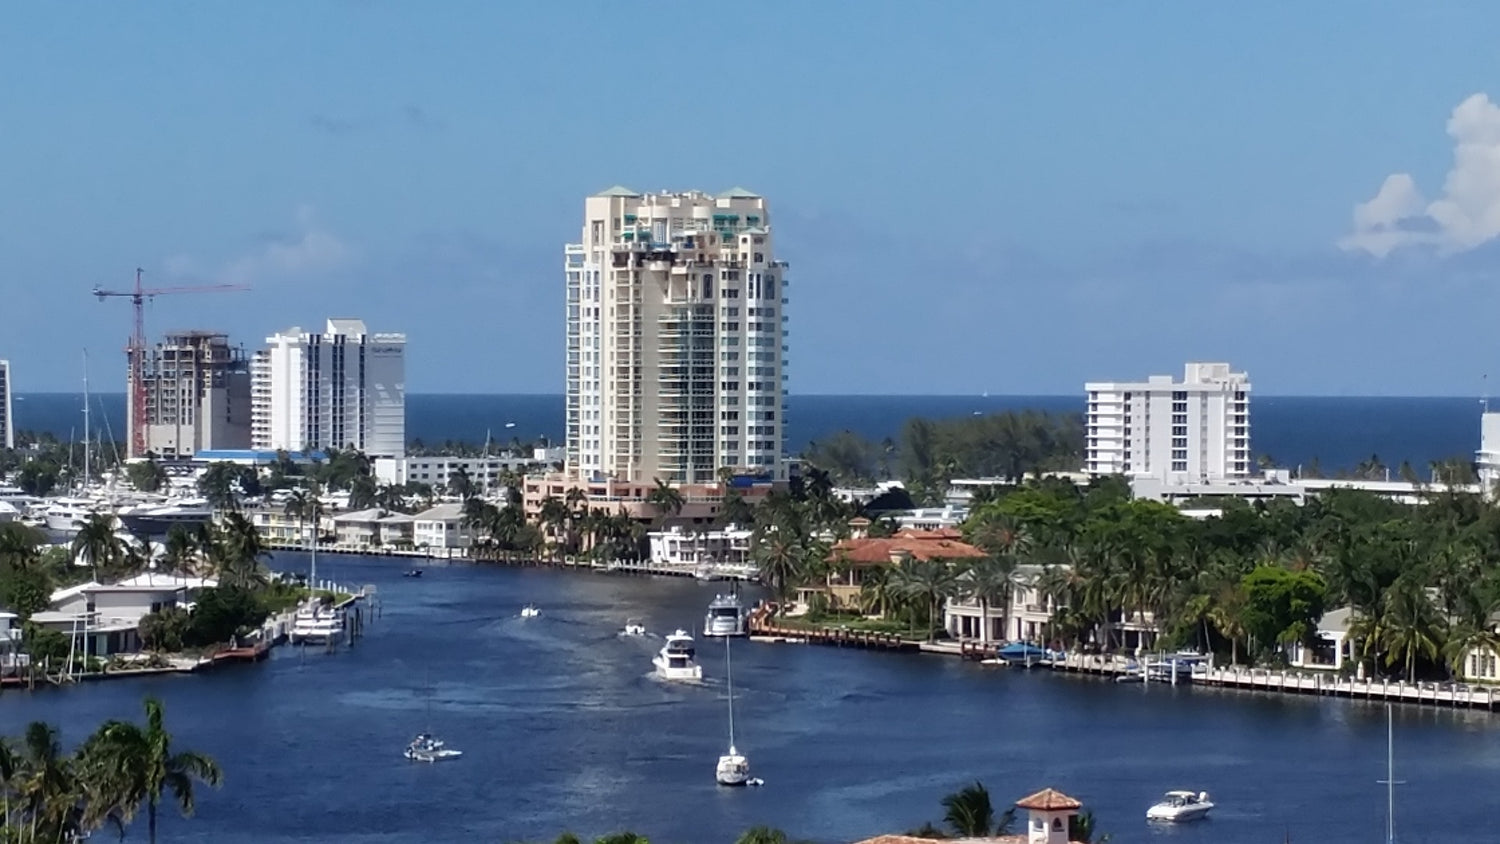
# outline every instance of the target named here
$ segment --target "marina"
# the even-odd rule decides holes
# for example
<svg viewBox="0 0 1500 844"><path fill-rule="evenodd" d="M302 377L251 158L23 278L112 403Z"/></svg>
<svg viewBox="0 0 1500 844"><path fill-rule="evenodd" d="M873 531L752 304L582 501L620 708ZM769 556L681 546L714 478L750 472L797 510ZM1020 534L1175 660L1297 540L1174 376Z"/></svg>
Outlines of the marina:
<svg viewBox="0 0 1500 844"><path fill-rule="evenodd" d="M236 844L281 844L309 840L422 844L435 840L552 840L564 828L592 834L629 827L661 844L713 844L764 822L820 844L838 844L916 825L930 817L939 797L979 778L996 794L1026 794L1044 782L1082 799L1117 842L1149 840L1145 810L1173 788L1208 791L1218 805L1207 823L1174 825L1173 838L1186 844L1264 844L1289 830L1293 841L1343 841L1351 831L1380 836L1387 797L1371 772L1385 769L1385 712L1377 702L1304 695L1248 695L1221 688L1061 680L1044 671L997 669L960 659L897 658L865 648L791 648L738 640L731 645L736 743L766 785L752 789L721 788L707 770L725 751L727 658L719 641L703 642L703 685L657 682L648 676L658 637L619 637L622 619L635 616L658 632L697 622L716 590L694 579L594 579L551 570L442 564L409 581L391 559L341 559L339 577L377 587L382 617L354 649L276 648L260 664L188 678L165 675L0 697L0 707L14 723L42 716L69 728L135 712L144 693L161 695L172 713L174 740L216 755L231 779L222 791L203 790L193 821L163 816L163 840ZM1486 823L1487 805L1452 796L1486 777L1500 755L1500 730L1485 710L1396 707L1402 762L1398 807L1441 807L1424 831L1436 841ZM420 728L464 752L456 761L432 766L406 761L401 752ZM303 571L307 558L286 553L272 560L276 567ZM531 600L546 610L538 619L520 620L515 608ZM297 770L301 788L285 788L286 770ZM1326 807L1312 814L1294 810L1310 799Z"/></svg>

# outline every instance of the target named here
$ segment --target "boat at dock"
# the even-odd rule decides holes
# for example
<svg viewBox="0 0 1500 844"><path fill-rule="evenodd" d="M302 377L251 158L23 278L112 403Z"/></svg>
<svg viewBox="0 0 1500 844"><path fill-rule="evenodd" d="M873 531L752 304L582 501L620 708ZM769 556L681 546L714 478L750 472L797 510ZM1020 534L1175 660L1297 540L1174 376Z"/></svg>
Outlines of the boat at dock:
<svg viewBox="0 0 1500 844"><path fill-rule="evenodd" d="M341 640L345 631L343 611L321 604L312 604L299 609L294 617L292 627L288 635L292 644L327 644Z"/></svg>
<svg viewBox="0 0 1500 844"><path fill-rule="evenodd" d="M693 638L683 630L679 629L666 638L664 645L653 659L656 675L664 680L684 682L696 682L702 680L702 667L695 662L696 649Z"/></svg>
<svg viewBox="0 0 1500 844"><path fill-rule="evenodd" d="M1002 664L1027 667L1045 660L1054 658L1055 654L1051 651L1029 642L1013 642L996 649L996 656L988 659L982 660L982 664Z"/></svg>
<svg viewBox="0 0 1500 844"><path fill-rule="evenodd" d="M187 528L195 528L211 521L213 517L213 508L206 499L184 499L164 504L146 504L120 510L117 515L124 529L135 536L161 536L170 532L177 524Z"/></svg>
<svg viewBox="0 0 1500 844"><path fill-rule="evenodd" d="M1152 821L1185 822L1203 819L1214 807L1207 792L1195 792L1184 790L1167 792L1163 799L1149 808L1147 812L1147 819Z"/></svg>
<svg viewBox="0 0 1500 844"><path fill-rule="evenodd" d="M704 635L710 637L740 637L748 635L748 612L735 591L729 593L717 595L710 604L704 620Z"/></svg>

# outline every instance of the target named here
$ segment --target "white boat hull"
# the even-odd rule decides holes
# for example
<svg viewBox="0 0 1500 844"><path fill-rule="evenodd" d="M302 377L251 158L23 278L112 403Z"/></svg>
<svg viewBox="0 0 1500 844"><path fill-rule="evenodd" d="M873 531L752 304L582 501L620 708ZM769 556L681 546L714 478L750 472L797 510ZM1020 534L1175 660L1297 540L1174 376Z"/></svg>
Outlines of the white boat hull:
<svg viewBox="0 0 1500 844"><path fill-rule="evenodd" d="M731 749L730 753L724 755L719 758L716 768L716 780L719 785L726 786L745 786L750 779L748 759Z"/></svg>
<svg viewBox="0 0 1500 844"><path fill-rule="evenodd" d="M702 666L695 664L683 667L672 667L659 657L653 658L656 676L664 680L678 682L700 682L702 678Z"/></svg>
<svg viewBox="0 0 1500 844"><path fill-rule="evenodd" d="M1200 820L1206 817L1215 805L1207 801L1184 806L1162 805L1153 805L1147 812L1147 819L1153 821L1179 823Z"/></svg>
<svg viewBox="0 0 1500 844"><path fill-rule="evenodd" d="M423 750L408 748L404 754L408 760L432 763L455 759L463 756L461 751L445 748L441 748L433 750Z"/></svg>

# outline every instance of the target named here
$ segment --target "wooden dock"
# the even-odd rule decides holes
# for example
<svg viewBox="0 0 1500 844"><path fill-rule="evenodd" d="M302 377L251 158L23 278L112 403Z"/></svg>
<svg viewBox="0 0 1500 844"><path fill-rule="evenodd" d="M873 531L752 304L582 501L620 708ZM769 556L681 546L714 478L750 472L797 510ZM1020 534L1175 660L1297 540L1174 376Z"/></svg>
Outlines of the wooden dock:
<svg viewBox="0 0 1500 844"><path fill-rule="evenodd" d="M906 639L896 634L854 630L845 628L798 628L775 624L774 605L762 604L753 609L749 617L749 631L753 640L822 645L827 646L916 653L921 650L922 643Z"/></svg>
<svg viewBox="0 0 1500 844"><path fill-rule="evenodd" d="M1178 681L1182 684L1289 694L1330 696L1357 699L1496 711L1500 696L1495 687L1457 683L1417 682L1351 679L1329 672L1272 670L1237 666L1224 667L1200 666ZM1069 654L1060 660L1036 660L1031 667L1066 673L1114 677L1130 676L1133 672L1128 666L1135 661L1119 656ZM1172 684L1170 680L1146 680L1147 684Z"/></svg>

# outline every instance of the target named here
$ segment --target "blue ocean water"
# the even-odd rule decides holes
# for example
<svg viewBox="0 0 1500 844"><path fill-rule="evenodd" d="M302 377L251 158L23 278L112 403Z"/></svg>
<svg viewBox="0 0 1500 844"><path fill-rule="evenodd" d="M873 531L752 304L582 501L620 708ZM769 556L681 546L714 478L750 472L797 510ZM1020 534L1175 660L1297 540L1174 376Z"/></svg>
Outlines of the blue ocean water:
<svg viewBox="0 0 1500 844"><path fill-rule="evenodd" d="M1392 469L1407 460L1422 473L1429 462L1456 456L1470 457L1478 447L1480 406L1474 398L1324 397L1255 396L1252 405L1252 447L1256 456L1270 454L1280 465L1292 467L1318 460L1325 471L1349 468L1375 454ZM908 396L796 395L790 397L787 418L789 441L793 449L846 429L870 438L897 437L904 422L914 416L948 418L1026 408L1058 412L1083 412L1083 396ZM564 437L562 395L491 395L415 394L408 397L407 435L433 445L447 440L483 442L488 434L501 444L516 436L526 442L544 436L558 441ZM36 393L18 395L14 405L17 429L47 430L60 437L81 435L83 402L80 394ZM93 424L108 438L124 439L124 394L95 394Z"/></svg>

